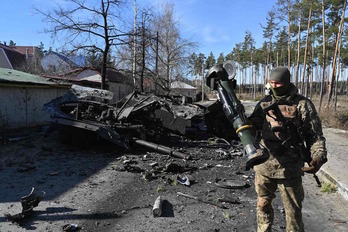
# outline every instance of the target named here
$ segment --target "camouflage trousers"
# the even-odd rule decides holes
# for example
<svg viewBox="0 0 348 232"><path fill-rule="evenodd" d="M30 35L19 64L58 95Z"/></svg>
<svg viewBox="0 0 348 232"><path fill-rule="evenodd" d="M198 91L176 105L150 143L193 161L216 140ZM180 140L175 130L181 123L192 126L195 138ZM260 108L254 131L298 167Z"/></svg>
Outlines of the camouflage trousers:
<svg viewBox="0 0 348 232"><path fill-rule="evenodd" d="M283 202L285 211L286 219L286 232L304 232L304 227L302 219L302 202L304 198L304 193L302 183L302 178L298 177L289 179L274 179L263 176L256 173L255 180L255 188L258 196L257 201L257 216L258 232L267 232L271 231L274 215L274 211L272 207L272 201L275 197L275 192L278 187Z"/></svg>

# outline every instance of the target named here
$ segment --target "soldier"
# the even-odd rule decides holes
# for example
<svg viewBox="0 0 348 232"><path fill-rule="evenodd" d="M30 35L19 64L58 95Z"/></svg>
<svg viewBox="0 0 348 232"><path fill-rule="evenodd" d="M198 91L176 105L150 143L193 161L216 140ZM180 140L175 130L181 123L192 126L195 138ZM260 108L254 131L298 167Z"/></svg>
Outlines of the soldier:
<svg viewBox="0 0 348 232"><path fill-rule="evenodd" d="M310 100L299 94L297 87L290 82L290 71L285 67L277 67L272 70L270 77L271 94L263 98L256 106L250 118L258 133L258 138L260 142L268 151L270 155L267 161L254 167L255 175L255 186L257 194L257 223L259 232L267 231L271 231L274 216L274 212L271 203L275 196L275 192L278 187L284 205L286 218L286 231L300 232L305 230L302 219L302 202L304 198L304 193L302 183L302 176L305 172L312 173L316 173L327 160L327 154L325 140L323 136L321 122L313 104ZM294 123L311 154L312 160L309 167L304 167L304 162L299 154L299 148L294 144L285 146L284 141L292 136L289 130L285 129L282 123L275 118L271 111L267 112L263 110L275 102L277 102L280 110L286 120Z"/></svg>

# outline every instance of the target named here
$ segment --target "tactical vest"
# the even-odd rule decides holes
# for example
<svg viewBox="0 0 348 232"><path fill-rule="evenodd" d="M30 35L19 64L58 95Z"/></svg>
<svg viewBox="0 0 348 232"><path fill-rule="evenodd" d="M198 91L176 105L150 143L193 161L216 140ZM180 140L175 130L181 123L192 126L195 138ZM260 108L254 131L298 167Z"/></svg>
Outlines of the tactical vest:
<svg viewBox="0 0 348 232"><path fill-rule="evenodd" d="M281 141L281 142L286 140L287 139L291 136L290 132L282 125L282 122L276 120L276 117L273 110L269 110L266 114L264 123L263 124L262 135L261 135L264 140ZM298 115L297 104L291 103L293 104L285 105L278 105L281 112L282 113L285 120L290 121L295 124L296 127L300 127L300 117L298 117ZM269 106L272 102L264 102L260 105L262 109L264 109Z"/></svg>

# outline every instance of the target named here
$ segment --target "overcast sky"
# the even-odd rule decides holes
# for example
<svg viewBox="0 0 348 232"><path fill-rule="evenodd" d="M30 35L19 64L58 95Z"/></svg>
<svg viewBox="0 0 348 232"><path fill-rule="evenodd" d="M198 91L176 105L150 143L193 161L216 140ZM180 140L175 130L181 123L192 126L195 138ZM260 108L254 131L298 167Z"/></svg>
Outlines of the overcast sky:
<svg viewBox="0 0 348 232"><path fill-rule="evenodd" d="M265 25L267 12L271 10L277 0L171 0L174 2L176 15L181 24L180 26L183 37L199 43L199 47L197 53L201 52L207 55L212 51L216 59L222 51L225 56L232 50L236 43L243 42L246 30L249 30L256 41L256 47L261 47L264 40L262 37L262 31L260 24ZM8 43L11 39L18 45L29 45L36 46L43 42L47 50L50 47L56 48L60 46L60 41L53 41L48 34L42 33L43 29L48 26L42 22L42 16L34 12L33 5L45 9L53 7L55 3L64 4L64 0L2 0L1 5L2 11L0 15L0 42L6 41ZM137 5L149 5L157 6L165 1L163 0L136 0ZM129 8L130 14L133 14L133 9ZM129 1L134 5L134 1Z"/></svg>

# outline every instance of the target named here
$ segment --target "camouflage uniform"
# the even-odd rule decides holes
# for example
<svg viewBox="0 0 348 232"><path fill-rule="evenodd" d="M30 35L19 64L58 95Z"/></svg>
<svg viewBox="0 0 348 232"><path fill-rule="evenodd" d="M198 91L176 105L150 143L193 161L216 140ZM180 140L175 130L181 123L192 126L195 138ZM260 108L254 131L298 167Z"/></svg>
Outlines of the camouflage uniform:
<svg viewBox="0 0 348 232"><path fill-rule="evenodd" d="M301 168L305 165L295 147L291 146L286 147L282 146L282 142L291 135L287 131L272 132L271 128L275 126L281 126L278 122L273 119L271 114L267 116L262 110L277 100L273 95L268 95L257 104L253 114L249 117L259 134L260 143L268 149L270 155L269 159L265 162L254 167L255 173L255 186L258 197L257 204L257 213L258 231L271 231L271 227L273 222L273 209L271 205L272 199L275 198L275 190L278 188L283 201L286 215L286 231L294 231L299 232L304 230L301 210L304 197L304 193L302 185L302 178L303 172ZM325 139L322 132L321 122L319 118L312 102L301 95L297 94L298 90L292 83L290 87L288 97L278 100L279 107L286 120L291 120L302 133L302 137L310 151L312 156L320 159L323 164L327 161L326 153Z"/></svg>

